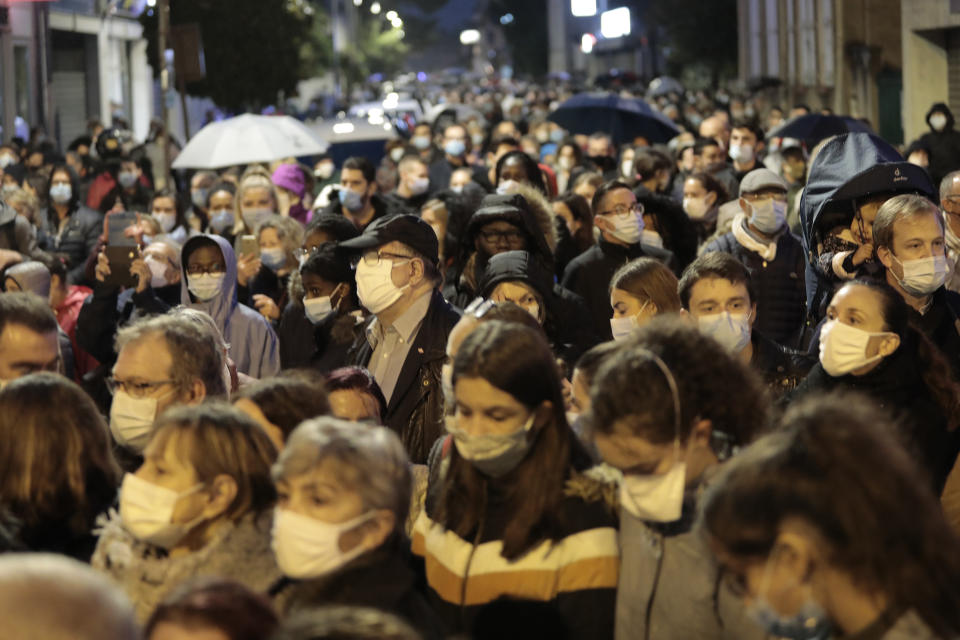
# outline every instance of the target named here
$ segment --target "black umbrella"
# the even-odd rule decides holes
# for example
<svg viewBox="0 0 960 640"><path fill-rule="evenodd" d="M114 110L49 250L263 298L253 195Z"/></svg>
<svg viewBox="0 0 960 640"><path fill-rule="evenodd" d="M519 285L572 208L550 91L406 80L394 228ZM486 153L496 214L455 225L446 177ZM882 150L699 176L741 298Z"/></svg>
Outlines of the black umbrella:
<svg viewBox="0 0 960 640"><path fill-rule="evenodd" d="M643 137L652 143L665 143L680 133L676 126L667 118L655 110L641 98L623 98L615 94L601 93L583 93L574 96L566 101L547 117L571 133L589 135L596 132L603 132L609 134L615 143L629 142L638 137Z"/></svg>
<svg viewBox="0 0 960 640"><path fill-rule="evenodd" d="M848 116L843 116L820 114L815 113L795 117L767 133L767 137L794 138L806 141L813 144L831 136L847 133L872 133L870 127L859 120Z"/></svg>

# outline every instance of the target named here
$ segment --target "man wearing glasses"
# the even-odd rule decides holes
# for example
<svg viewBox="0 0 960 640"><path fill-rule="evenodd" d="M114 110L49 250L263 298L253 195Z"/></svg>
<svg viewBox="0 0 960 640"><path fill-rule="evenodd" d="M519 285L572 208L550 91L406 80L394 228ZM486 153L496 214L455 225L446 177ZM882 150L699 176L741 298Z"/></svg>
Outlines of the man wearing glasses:
<svg viewBox="0 0 960 640"><path fill-rule="evenodd" d="M400 435L412 462L424 464L434 442L443 432L443 402L441 374L448 334L459 319L459 313L443 299L438 288L442 278L438 269L438 241L432 227L415 215L398 215L374 220L359 237L341 243L340 247L359 255L356 270L357 292L361 303L372 315L362 336L351 350L352 363L370 370L388 402L384 423Z"/></svg>
<svg viewBox="0 0 960 640"><path fill-rule="evenodd" d="M611 181L600 186L594 194L591 205L594 216L594 225L602 232L599 241L569 263L564 271L562 286L578 294L586 301L592 319L594 334L604 340L612 339L610 324L609 283L614 273L628 261L645 256L654 258L676 271L676 263L672 252L645 244L641 240L645 225L643 211L630 187L620 181Z"/></svg>

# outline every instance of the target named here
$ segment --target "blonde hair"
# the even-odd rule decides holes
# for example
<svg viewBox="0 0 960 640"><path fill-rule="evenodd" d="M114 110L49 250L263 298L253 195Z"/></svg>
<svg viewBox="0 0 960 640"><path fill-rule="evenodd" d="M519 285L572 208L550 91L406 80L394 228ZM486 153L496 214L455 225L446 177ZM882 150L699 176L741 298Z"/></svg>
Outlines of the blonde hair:
<svg viewBox="0 0 960 640"><path fill-rule="evenodd" d="M243 208L243 198L246 192L253 189L267 189L275 208L279 202L275 186L269 173L262 167L258 165L251 165L243 174L240 180L235 199L236 207L238 215L237 227L240 231L246 229L246 224L243 220L242 212ZM252 234L255 230L248 230Z"/></svg>

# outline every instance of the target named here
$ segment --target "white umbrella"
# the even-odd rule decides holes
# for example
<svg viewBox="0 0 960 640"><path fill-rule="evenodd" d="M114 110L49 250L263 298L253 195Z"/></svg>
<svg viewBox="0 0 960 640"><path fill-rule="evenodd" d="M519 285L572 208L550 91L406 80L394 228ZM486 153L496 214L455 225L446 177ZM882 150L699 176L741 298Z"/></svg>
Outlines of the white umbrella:
<svg viewBox="0 0 960 640"><path fill-rule="evenodd" d="M269 162L283 158L313 155L323 152L330 146L321 136L294 118L287 116L267 116L245 114L209 124L192 137L172 164L173 168L213 169L258 162Z"/></svg>

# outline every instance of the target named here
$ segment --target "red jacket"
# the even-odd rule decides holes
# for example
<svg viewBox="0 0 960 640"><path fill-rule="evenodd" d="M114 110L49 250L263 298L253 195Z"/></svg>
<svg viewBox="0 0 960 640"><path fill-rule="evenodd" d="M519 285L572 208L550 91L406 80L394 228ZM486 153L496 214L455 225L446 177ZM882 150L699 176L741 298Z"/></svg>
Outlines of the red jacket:
<svg viewBox="0 0 960 640"><path fill-rule="evenodd" d="M70 339L74 353L75 379L78 382L82 380L83 375L99 366L99 362L80 347L76 339L77 320L84 301L93 292L90 288L78 285L70 285L65 300L55 309L58 322L60 326Z"/></svg>

